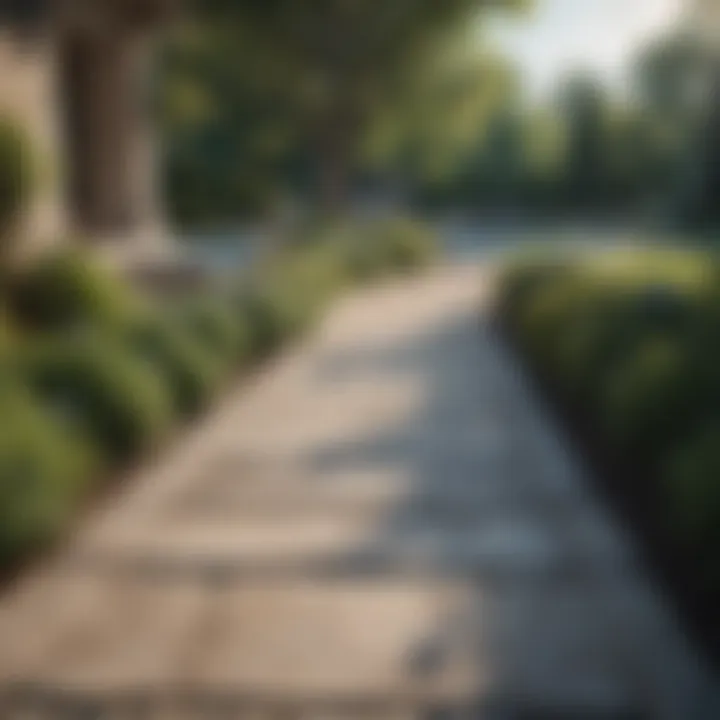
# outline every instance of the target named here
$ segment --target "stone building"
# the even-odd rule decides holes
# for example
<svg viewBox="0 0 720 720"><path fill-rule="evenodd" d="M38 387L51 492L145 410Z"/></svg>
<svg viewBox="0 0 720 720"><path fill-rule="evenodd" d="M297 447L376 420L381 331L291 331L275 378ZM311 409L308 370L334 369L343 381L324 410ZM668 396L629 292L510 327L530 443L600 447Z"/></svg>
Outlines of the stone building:
<svg viewBox="0 0 720 720"><path fill-rule="evenodd" d="M18 120L30 133L41 160L40 187L23 231L29 242L51 241L73 234L124 248L148 248L162 244L164 229L158 196L154 158L155 150L150 123L148 86L153 37L158 26L168 16L168 0L0 0L0 112Z"/></svg>

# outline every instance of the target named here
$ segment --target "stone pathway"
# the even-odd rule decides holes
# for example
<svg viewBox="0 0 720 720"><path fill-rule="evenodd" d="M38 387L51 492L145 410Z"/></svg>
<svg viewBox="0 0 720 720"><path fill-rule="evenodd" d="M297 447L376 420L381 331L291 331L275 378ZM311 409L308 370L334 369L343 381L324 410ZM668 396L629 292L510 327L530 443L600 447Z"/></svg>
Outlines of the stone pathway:
<svg viewBox="0 0 720 720"><path fill-rule="evenodd" d="M21 583L0 605L0 682L3 719L78 718L299 718L480 718L484 720L697 719L720 717L709 709L711 681L641 569L622 532L605 516L511 362L486 331L480 317L484 283L477 269L448 267L430 276L361 292L341 302L318 335L231 394L213 416L164 457L129 482L84 527L64 554Z"/></svg>

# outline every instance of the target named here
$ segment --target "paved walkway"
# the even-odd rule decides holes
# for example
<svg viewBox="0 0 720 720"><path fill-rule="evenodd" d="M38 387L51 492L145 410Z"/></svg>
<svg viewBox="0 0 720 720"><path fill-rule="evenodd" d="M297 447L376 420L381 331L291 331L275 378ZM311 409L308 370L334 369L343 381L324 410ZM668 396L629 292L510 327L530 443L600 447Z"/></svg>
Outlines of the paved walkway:
<svg viewBox="0 0 720 720"><path fill-rule="evenodd" d="M67 551L17 588L0 606L0 687L9 692L1 718L354 718L479 718L490 720L678 719L712 718L702 707L709 685L672 618L645 579L623 535L602 512L512 364L481 325L481 274L471 268L446 268L429 277L362 292L341 302L318 335L239 389L197 431L127 485L85 526Z"/></svg>

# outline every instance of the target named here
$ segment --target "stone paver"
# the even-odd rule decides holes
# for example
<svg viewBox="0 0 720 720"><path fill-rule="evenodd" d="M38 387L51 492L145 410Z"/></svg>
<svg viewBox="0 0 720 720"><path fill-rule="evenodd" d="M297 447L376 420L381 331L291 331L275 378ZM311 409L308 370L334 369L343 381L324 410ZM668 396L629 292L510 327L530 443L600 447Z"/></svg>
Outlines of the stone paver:
<svg viewBox="0 0 720 720"><path fill-rule="evenodd" d="M622 530L602 510L556 432L550 427L519 372L480 321L486 275L476 269L447 267L427 277L360 292L338 304L320 333L232 393L204 424L130 481L85 525L63 555L17 586L0 604L0 717L9 719L70 717L169 718L302 717L550 719L637 718L688 720L718 717L709 706L715 686L645 573Z"/></svg>

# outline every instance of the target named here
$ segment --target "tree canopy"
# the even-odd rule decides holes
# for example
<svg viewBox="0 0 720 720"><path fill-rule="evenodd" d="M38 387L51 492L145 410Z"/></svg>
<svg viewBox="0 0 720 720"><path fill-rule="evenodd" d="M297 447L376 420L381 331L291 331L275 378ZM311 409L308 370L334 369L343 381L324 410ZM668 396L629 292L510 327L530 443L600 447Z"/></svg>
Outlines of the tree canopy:
<svg viewBox="0 0 720 720"><path fill-rule="evenodd" d="M302 177L305 187L311 187L325 209L331 211L342 205L351 184L351 177L368 146L383 132L400 144L406 128L418 144L423 135L417 122L422 106L426 127L456 124L447 137L459 138L458 116L472 116L471 107L480 108L481 68L489 66L456 51L482 14L492 8L521 7L519 0L390 0L371 2L360 0L196 0L192 19L179 32L167 53L165 106L166 125L173 130L170 164L178 180L194 164L210 163L218 167L243 162L276 177L279 162L288 178ZM463 112L450 113L449 108L464 105ZM191 145L203 146L192 158ZM232 194L233 183L223 185ZM437 95L441 83L445 97Z"/></svg>

